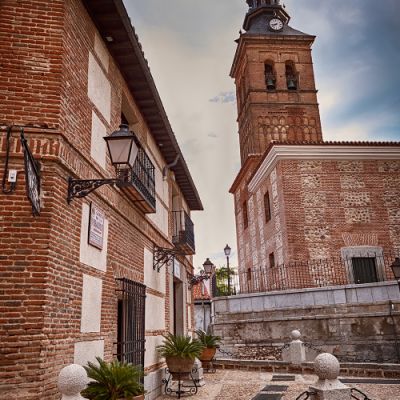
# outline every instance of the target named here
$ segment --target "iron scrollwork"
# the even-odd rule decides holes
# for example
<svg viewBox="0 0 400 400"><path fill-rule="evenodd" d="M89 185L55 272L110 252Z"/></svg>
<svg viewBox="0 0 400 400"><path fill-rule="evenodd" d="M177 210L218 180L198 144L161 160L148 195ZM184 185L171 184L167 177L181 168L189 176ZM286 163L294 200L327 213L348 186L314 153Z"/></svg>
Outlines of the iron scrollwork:
<svg viewBox="0 0 400 400"><path fill-rule="evenodd" d="M175 372L172 374L167 367L166 372L166 378L163 379L162 382L165 386L164 390L166 395L171 396L176 395L179 400L183 394L196 395L198 391L198 385L199 381L192 376L197 372L197 368L193 368L191 372L181 373ZM172 382L176 382L177 386L174 388L172 388ZM186 380L194 385L188 385L183 382Z"/></svg>
<svg viewBox="0 0 400 400"><path fill-rule="evenodd" d="M372 400L364 393L358 389L354 388L352 388L351 391L351 396L353 399L360 400ZM359 395L363 396L362 398L358 397Z"/></svg>
<svg viewBox="0 0 400 400"><path fill-rule="evenodd" d="M306 400L312 398L309 396L315 395L315 393L313 392L306 391L304 392L297 397L296 400Z"/></svg>
<svg viewBox="0 0 400 400"><path fill-rule="evenodd" d="M98 188L104 185L108 185L120 183L120 179L104 179L82 180L76 180L69 177L68 184L68 195L67 200L69 205L73 198L82 198L86 196Z"/></svg>

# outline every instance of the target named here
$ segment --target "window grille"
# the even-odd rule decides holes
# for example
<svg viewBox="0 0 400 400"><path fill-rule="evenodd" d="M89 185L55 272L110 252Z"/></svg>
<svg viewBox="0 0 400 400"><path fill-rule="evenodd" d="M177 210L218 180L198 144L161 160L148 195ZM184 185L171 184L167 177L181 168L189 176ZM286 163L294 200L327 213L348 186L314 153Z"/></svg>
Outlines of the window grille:
<svg viewBox="0 0 400 400"><path fill-rule="evenodd" d="M145 343L145 309L146 287L145 285L135 282L125 278L117 279L118 290L118 335L116 345L116 355L119 361L130 363L144 367Z"/></svg>

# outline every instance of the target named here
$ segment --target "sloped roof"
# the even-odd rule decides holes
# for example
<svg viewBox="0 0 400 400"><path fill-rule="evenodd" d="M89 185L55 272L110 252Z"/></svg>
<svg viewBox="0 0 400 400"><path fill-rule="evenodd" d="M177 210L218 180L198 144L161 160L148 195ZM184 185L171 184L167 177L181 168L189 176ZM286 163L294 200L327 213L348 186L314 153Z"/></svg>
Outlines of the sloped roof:
<svg viewBox="0 0 400 400"><path fill-rule="evenodd" d="M203 205L171 126L164 108L137 35L136 34L122 0L82 0L87 10L120 70L148 126L151 133L159 147L161 153L168 164L173 163L179 155L177 164L170 168L175 174L176 181L188 205L191 210L203 210ZM111 42L106 40L107 37L112 38Z"/></svg>
<svg viewBox="0 0 400 400"><path fill-rule="evenodd" d="M194 300L209 300L212 298L211 297L206 286L205 286L203 282L201 282L193 286L192 293L193 291L193 296Z"/></svg>

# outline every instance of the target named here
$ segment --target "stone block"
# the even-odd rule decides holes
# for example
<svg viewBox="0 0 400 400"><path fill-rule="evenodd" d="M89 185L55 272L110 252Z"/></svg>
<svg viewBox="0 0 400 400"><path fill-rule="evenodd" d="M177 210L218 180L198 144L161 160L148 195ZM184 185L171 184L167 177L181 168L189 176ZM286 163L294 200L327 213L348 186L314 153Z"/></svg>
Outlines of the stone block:
<svg viewBox="0 0 400 400"><path fill-rule="evenodd" d="M241 309L241 300L239 299L232 299L228 301L228 306L229 310L228 311L232 313L240 313Z"/></svg>
<svg viewBox="0 0 400 400"><path fill-rule="evenodd" d="M374 302L381 301L387 301L389 298L387 287L383 286L377 286L379 287L375 287L371 288L372 296Z"/></svg>
<svg viewBox="0 0 400 400"><path fill-rule="evenodd" d="M276 303L275 296L271 295L271 296L268 295L264 297L264 309L274 309L276 307Z"/></svg>
<svg viewBox="0 0 400 400"><path fill-rule="evenodd" d="M371 288L365 287L361 288L358 288L356 289L357 297L359 303L371 303L373 302L373 298Z"/></svg>
<svg viewBox="0 0 400 400"><path fill-rule="evenodd" d="M243 312L252 312L252 302L250 298L246 298L248 299L242 299L240 303L240 311Z"/></svg>
<svg viewBox="0 0 400 400"><path fill-rule="evenodd" d="M259 296L255 297L254 296L251 300L252 307L252 311L255 312L263 311L264 309L264 302L263 297Z"/></svg>
<svg viewBox="0 0 400 400"><path fill-rule="evenodd" d="M346 302L346 295L345 290L334 290L333 292L334 300L334 304L345 304Z"/></svg>
<svg viewBox="0 0 400 400"><path fill-rule="evenodd" d="M305 307L310 306L314 306L315 304L315 300L313 295L314 294L309 292L305 292L300 294L300 302L301 306Z"/></svg>
<svg viewBox="0 0 400 400"><path fill-rule="evenodd" d="M315 304L317 306L325 305L329 305L329 301L327 292L325 291L317 291L313 293Z"/></svg>
<svg viewBox="0 0 400 400"><path fill-rule="evenodd" d="M221 312L226 312L228 311L227 300L218 300L218 299L214 301L214 309L216 313Z"/></svg>

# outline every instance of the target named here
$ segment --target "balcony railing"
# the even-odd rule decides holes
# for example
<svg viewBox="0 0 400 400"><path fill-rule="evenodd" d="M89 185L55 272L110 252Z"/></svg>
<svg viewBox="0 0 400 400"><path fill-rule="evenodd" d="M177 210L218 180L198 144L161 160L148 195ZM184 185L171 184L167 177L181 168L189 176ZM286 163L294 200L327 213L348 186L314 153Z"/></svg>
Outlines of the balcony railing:
<svg viewBox="0 0 400 400"><path fill-rule="evenodd" d="M376 255L372 253L359 257L342 258L341 257L317 260L309 260L287 263L273 267L249 268L248 270L237 273L232 271L230 278L231 294L268 292L272 291L297 290L322 287L390 281L394 279L391 266L395 259L400 256L397 252ZM218 274L213 295L217 297L228 295L228 281L226 272Z"/></svg>
<svg viewBox="0 0 400 400"><path fill-rule="evenodd" d="M195 244L194 229L194 225L189 216L185 211L181 210L182 211L173 211L173 234L172 239L173 243L177 249L181 250L185 255L193 255L195 252Z"/></svg>
<svg viewBox="0 0 400 400"><path fill-rule="evenodd" d="M124 182L121 187L127 194L138 206L144 213L154 213L156 209L155 182L155 168L153 164L142 147L139 147L137 158L132 169L127 173L125 171L119 171L118 175ZM122 177L122 173L127 176Z"/></svg>

